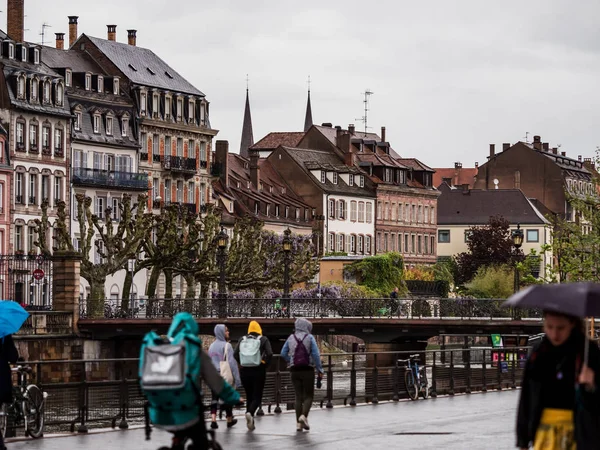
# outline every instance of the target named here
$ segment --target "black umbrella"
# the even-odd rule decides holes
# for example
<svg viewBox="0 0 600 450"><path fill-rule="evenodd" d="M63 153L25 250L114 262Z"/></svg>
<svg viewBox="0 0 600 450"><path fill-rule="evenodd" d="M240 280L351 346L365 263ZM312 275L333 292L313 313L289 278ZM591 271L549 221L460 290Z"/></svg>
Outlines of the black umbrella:
<svg viewBox="0 0 600 450"><path fill-rule="evenodd" d="M600 316L600 284L585 282L580 283L546 284L531 286L511 296L503 305L504 307L527 308L539 308L545 310L569 315L581 318Z"/></svg>

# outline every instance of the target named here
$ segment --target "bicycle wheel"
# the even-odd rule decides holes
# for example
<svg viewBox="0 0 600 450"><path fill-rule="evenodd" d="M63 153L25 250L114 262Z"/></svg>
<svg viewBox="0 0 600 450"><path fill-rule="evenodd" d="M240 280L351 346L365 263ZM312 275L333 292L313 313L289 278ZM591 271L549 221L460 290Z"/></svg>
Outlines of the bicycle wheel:
<svg viewBox="0 0 600 450"><path fill-rule="evenodd" d="M26 431L29 436L33 438L39 438L43 436L44 420L44 400L42 391L35 385L29 385L26 390L26 399L24 403L24 415Z"/></svg>
<svg viewBox="0 0 600 450"><path fill-rule="evenodd" d="M415 383L414 376L411 369L407 369L405 373L405 382L408 395L411 400L417 400L418 398L418 391L417 387Z"/></svg>
<svg viewBox="0 0 600 450"><path fill-rule="evenodd" d="M5 403L3 403L0 408L0 433L1 431L3 437L6 437L9 418L9 404Z"/></svg>
<svg viewBox="0 0 600 450"><path fill-rule="evenodd" d="M427 399L429 395L429 392L430 388L428 382L427 375L425 370L424 369L421 373L420 377L421 383L421 394L423 398L423 399Z"/></svg>

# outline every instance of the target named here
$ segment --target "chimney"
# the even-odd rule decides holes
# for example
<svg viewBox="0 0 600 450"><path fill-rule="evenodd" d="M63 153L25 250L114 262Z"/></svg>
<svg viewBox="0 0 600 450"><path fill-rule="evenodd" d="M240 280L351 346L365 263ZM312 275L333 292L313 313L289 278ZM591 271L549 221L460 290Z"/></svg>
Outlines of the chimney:
<svg viewBox="0 0 600 450"><path fill-rule="evenodd" d="M259 152L256 150L249 150L249 160L250 178L252 183L256 190L259 190L260 184L260 179L259 156Z"/></svg>
<svg viewBox="0 0 600 450"><path fill-rule="evenodd" d="M582 162L580 161L582 161L582 156L580 155L578 155L578 161Z"/></svg>
<svg viewBox="0 0 600 450"><path fill-rule="evenodd" d="M337 133L336 140L336 144L337 146L343 153L345 155L351 152L351 134L347 132L342 131Z"/></svg>
<svg viewBox="0 0 600 450"><path fill-rule="evenodd" d="M64 48L64 33L55 33L56 39L56 48L59 49L63 50Z"/></svg>
<svg viewBox="0 0 600 450"><path fill-rule="evenodd" d="M461 169L462 167L462 163L458 162L455 162L455 169Z"/></svg>
<svg viewBox="0 0 600 450"><path fill-rule="evenodd" d="M78 31L77 27L78 23L78 16L68 16L69 22L69 49L74 44L78 37Z"/></svg>
<svg viewBox="0 0 600 450"><path fill-rule="evenodd" d="M549 143L544 143L543 142L542 147L545 152L549 152Z"/></svg>
<svg viewBox="0 0 600 450"><path fill-rule="evenodd" d="M344 161L345 165L349 167L353 167L355 164L355 155L351 148L344 156Z"/></svg>
<svg viewBox="0 0 600 450"><path fill-rule="evenodd" d="M116 29L117 25L107 25L107 31L108 29L107 35L107 39L110 41L116 41Z"/></svg>
<svg viewBox="0 0 600 450"><path fill-rule="evenodd" d="M494 158L495 154L495 144L490 144L489 149L490 147L490 154L489 158L491 159Z"/></svg>
<svg viewBox="0 0 600 450"><path fill-rule="evenodd" d="M558 153L558 149L559 148L556 147L552 148L552 153L555 155L559 154Z"/></svg>
<svg viewBox="0 0 600 450"><path fill-rule="evenodd" d="M479 165L478 162L475 162L474 167L476 168L474 169L478 169Z"/></svg>
<svg viewBox="0 0 600 450"><path fill-rule="evenodd" d="M348 127L348 132L352 135L356 134L355 133L355 125L353 124L349 124Z"/></svg>
<svg viewBox="0 0 600 450"><path fill-rule="evenodd" d="M566 152L561 152L561 156L566 157Z"/></svg>
<svg viewBox="0 0 600 450"><path fill-rule="evenodd" d="M332 128L332 123L322 123L322 127L331 128Z"/></svg>
<svg viewBox="0 0 600 450"><path fill-rule="evenodd" d="M469 184L467 183L461 185L463 194L468 195L469 193Z"/></svg>
<svg viewBox="0 0 600 450"><path fill-rule="evenodd" d="M383 126L381 128L381 138L382 142L387 142L386 139L386 128L387 127Z"/></svg>
<svg viewBox="0 0 600 450"><path fill-rule="evenodd" d="M137 30L131 29L126 31L128 32L128 44L132 46L136 46L136 36Z"/></svg>
<svg viewBox="0 0 600 450"><path fill-rule="evenodd" d="M9 37L17 42L24 42L24 0L7 0L7 33Z"/></svg>
<svg viewBox="0 0 600 450"><path fill-rule="evenodd" d="M510 147L511 146L510 143L503 143L503 151L507 151Z"/></svg>
<svg viewBox="0 0 600 450"><path fill-rule="evenodd" d="M537 136L534 136L533 144L533 148L536 150L537 150L541 151L542 149L541 137L536 135Z"/></svg>
<svg viewBox="0 0 600 450"><path fill-rule="evenodd" d="M341 126L337 126L335 127L336 131L336 143L339 147L340 143L340 139L343 133L344 133L341 128Z"/></svg>
<svg viewBox="0 0 600 450"><path fill-rule="evenodd" d="M217 140L215 146L215 162L221 166L220 169L221 169L220 178L225 187L229 186L228 179L228 158L229 142L224 140Z"/></svg>

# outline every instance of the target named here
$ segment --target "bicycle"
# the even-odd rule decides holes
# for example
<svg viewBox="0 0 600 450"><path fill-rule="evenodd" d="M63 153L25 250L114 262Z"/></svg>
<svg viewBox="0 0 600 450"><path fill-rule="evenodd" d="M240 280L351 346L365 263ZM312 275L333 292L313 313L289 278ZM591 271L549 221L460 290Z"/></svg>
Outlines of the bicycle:
<svg viewBox="0 0 600 450"><path fill-rule="evenodd" d="M5 437L9 420L16 426L23 424L25 430L25 434L33 438L39 438L43 436L45 418L44 417L44 409L47 393L40 390L38 386L31 384L27 385L27 375L31 374L34 370L29 366L23 366L19 365L15 368L11 368L12 372L17 373L18 384L13 387L13 400L11 404L3 403L0 409L0 431Z"/></svg>
<svg viewBox="0 0 600 450"><path fill-rule="evenodd" d="M419 358L419 354L409 355L409 358L404 360L400 359L397 362L406 363L406 369L404 375L406 388L410 399L413 400L417 400L420 393L424 399L427 399L429 395L429 386L425 366L420 367L415 360Z"/></svg>

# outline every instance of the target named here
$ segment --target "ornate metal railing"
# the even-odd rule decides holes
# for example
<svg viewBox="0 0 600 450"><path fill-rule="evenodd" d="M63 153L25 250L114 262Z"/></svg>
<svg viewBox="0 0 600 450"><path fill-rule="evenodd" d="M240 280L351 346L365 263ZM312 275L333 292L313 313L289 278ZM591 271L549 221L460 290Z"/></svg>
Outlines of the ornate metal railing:
<svg viewBox="0 0 600 450"><path fill-rule="evenodd" d="M164 156L162 163L164 169L167 170L183 172L190 173L194 173L196 170L196 159L177 156Z"/></svg>
<svg viewBox="0 0 600 450"><path fill-rule="evenodd" d="M0 295L2 300L11 300L16 301L31 310L47 310L51 309L52 301L52 261L44 256L35 253L29 254L22 253L11 255L0 255Z"/></svg>
<svg viewBox="0 0 600 450"><path fill-rule="evenodd" d="M120 188L124 188L136 190L144 190L148 189L148 175L144 173L138 173L111 171L95 169L81 168L73 168L73 182L75 185Z"/></svg>
<svg viewBox="0 0 600 450"><path fill-rule="evenodd" d="M31 311L30 315L26 320L16 335L69 335L73 334L73 314L69 312L39 311Z"/></svg>

